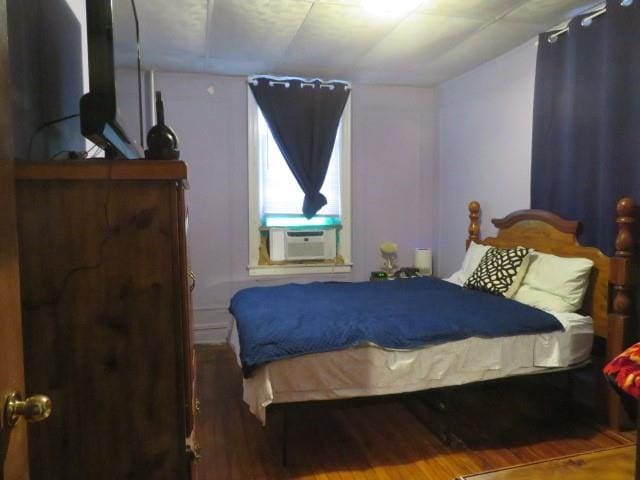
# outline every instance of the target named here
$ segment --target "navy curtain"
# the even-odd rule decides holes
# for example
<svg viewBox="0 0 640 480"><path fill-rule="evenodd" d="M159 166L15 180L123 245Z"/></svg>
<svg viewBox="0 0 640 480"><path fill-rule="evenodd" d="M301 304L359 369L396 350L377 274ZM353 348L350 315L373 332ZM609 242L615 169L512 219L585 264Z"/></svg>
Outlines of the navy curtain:
<svg viewBox="0 0 640 480"><path fill-rule="evenodd" d="M350 91L345 83L337 82L324 83L318 80L308 82L296 79L278 80L267 78L258 78L250 82L250 87L260 109L283 156L305 195L302 212L306 218L311 218L328 202L320 190L324 182L335 141L338 126Z"/></svg>
<svg viewBox="0 0 640 480"><path fill-rule="evenodd" d="M607 12L593 19L591 26L581 26L583 15L571 20L568 32L560 35L554 44L547 40L552 33L542 34L539 39L535 84L532 162L531 207L554 211L564 217L582 221L581 243L596 246L609 255L613 254L616 231L615 204L620 197L627 195L640 199L640 0L626 7L620 5L620 0L607 1Z"/></svg>

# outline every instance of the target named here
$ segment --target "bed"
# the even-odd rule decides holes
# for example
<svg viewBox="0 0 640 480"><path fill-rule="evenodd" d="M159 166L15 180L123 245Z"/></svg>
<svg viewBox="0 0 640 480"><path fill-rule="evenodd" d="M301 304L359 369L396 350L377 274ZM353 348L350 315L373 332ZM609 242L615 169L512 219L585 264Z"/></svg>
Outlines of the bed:
<svg viewBox="0 0 640 480"><path fill-rule="evenodd" d="M480 240L480 206L476 201L469 204L469 235L466 248L473 244L503 248L523 246L561 257L589 259L593 263L587 289L579 312L551 313L561 325L560 329L487 338L472 336L410 348L383 348L379 344L365 343L332 351L311 353L272 360L245 370L243 398L254 415L265 424L268 405L404 393L508 377L566 370L580 367L589 362L594 335L607 340L607 351L610 358L621 352L631 331L631 265L634 240L632 230L635 208L631 200L626 198L618 202L616 218L619 226L615 257L608 257L596 248L582 246L577 242L578 222L563 219L549 212L534 210L517 211L502 219L491 220L498 231L496 236ZM607 413L611 427L620 428L621 409L616 397L610 393ZM234 321L229 341L242 364L238 324Z"/></svg>

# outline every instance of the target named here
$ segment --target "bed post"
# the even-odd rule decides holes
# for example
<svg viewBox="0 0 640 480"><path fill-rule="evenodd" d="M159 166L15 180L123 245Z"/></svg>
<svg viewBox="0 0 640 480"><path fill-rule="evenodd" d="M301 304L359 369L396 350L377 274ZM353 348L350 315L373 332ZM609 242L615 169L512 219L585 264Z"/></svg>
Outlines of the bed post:
<svg viewBox="0 0 640 480"><path fill-rule="evenodd" d="M607 356L607 362L622 352L631 342L636 333L633 311L634 307L633 296L633 260L635 247L634 228L636 207L632 198L625 197L617 202L617 216L618 232L615 243L615 254L610 261L610 280L612 295L608 317ZM624 412L619 397L610 387L607 393L607 410L609 425L616 430L620 430L624 425Z"/></svg>
<svg viewBox="0 0 640 480"><path fill-rule="evenodd" d="M475 201L471 201L468 206L470 224L469 222L468 233L469 235L466 241L466 249L468 249L471 242L480 240L480 224L479 220L480 214L480 206L479 202Z"/></svg>

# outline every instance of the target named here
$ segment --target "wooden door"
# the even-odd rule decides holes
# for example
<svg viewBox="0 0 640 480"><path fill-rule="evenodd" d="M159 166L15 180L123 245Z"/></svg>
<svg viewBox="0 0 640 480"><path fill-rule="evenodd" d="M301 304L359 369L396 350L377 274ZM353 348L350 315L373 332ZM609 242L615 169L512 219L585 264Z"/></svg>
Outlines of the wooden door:
<svg viewBox="0 0 640 480"><path fill-rule="evenodd" d="M6 0L0 0L0 480L20 480L28 478L27 434L25 422L21 421L11 429L4 415L5 400L12 391L24 392L24 370L23 361L18 256L12 154L11 111L10 113L11 97L9 77L7 17Z"/></svg>
<svg viewBox="0 0 640 480"><path fill-rule="evenodd" d="M14 427L10 427L4 415L4 408L9 396L13 392L24 393L24 369L23 362L18 259L15 213L15 201L13 189L13 175L11 163L5 160L4 154L0 159L0 353L0 413L2 417L0 426L0 480L20 480L28 478L27 437L25 422L20 420Z"/></svg>

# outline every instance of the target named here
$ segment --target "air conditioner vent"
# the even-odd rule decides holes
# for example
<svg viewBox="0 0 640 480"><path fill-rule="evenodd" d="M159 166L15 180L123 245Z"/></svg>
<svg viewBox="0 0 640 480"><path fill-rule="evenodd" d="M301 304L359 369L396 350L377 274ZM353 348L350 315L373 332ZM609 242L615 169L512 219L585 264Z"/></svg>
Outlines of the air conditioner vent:
<svg viewBox="0 0 640 480"><path fill-rule="evenodd" d="M290 230L279 228L272 228L269 230L270 256L272 261L285 261L318 260L333 259L336 255L336 229L298 230Z"/></svg>

